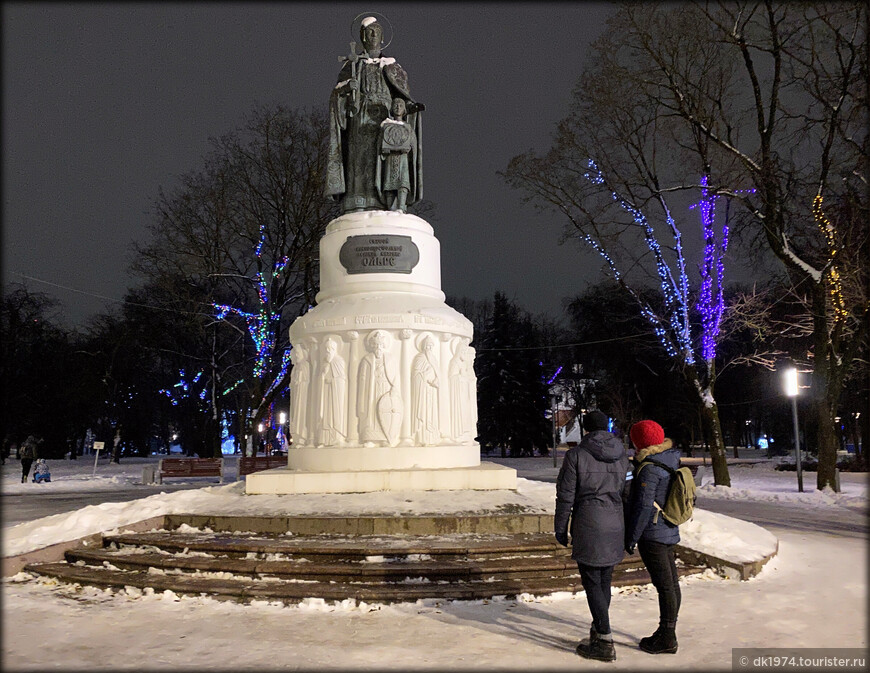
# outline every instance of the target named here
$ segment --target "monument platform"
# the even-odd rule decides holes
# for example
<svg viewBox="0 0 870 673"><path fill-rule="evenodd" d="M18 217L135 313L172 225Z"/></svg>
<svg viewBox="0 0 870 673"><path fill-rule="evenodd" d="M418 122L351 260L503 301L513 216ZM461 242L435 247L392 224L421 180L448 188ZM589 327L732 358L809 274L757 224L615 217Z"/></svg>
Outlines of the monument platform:
<svg viewBox="0 0 870 673"><path fill-rule="evenodd" d="M516 490L517 478L515 469L488 462L482 462L475 466L434 469L392 469L349 471L305 471L288 468L279 468L257 472L246 476L246 494L354 493L409 490Z"/></svg>

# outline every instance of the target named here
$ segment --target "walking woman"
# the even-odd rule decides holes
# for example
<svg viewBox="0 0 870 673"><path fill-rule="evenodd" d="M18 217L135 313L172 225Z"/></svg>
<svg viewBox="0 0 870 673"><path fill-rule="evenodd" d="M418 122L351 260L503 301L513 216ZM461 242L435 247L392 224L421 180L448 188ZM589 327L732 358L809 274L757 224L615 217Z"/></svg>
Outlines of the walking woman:
<svg viewBox="0 0 870 673"><path fill-rule="evenodd" d="M653 420L644 420L632 425L629 436L636 449L634 475L626 526L626 552L633 554L636 546L658 593L659 611L659 626L653 634L640 640L640 649L651 654L676 653L678 646L675 632L681 597L673 547L680 541L679 527L665 520L658 510L665 505L671 474L657 462L673 470L679 467L680 453L665 436L663 428ZM638 469L646 461L642 471Z"/></svg>

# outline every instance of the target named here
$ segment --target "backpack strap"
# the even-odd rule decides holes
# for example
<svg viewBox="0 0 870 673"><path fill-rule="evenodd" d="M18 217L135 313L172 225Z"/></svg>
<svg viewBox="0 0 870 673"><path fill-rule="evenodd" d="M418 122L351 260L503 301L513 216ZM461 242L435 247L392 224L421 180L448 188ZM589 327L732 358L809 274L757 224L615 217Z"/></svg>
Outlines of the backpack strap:
<svg viewBox="0 0 870 673"><path fill-rule="evenodd" d="M676 471L663 463L659 461L655 460L651 458L648 458L641 462L641 466L645 463L650 463L666 470L669 474L673 476Z"/></svg>

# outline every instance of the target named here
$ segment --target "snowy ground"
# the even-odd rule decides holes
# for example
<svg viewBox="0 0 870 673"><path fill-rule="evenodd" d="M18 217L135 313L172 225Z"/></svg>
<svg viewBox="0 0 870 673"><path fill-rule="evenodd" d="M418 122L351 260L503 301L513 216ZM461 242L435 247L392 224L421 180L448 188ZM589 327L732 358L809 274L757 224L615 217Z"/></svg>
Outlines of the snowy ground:
<svg viewBox="0 0 870 673"><path fill-rule="evenodd" d="M128 668L173 670L382 669L572 670L608 666L579 659L573 652L576 642L588 632L589 615L583 594L482 602L435 602L381 606L308 602L292 608L263 603L246 606L171 595L114 594L93 589L62 586L21 573L3 584L2 670L111 670ZM796 531L773 527L780 551L757 578L743 583L709 574L684 580L677 655L649 656L636 649L637 640L655 629L658 603L652 588L616 590L610 612L617 645L616 669L730 670L732 647L867 647L867 553L865 537L839 537L817 530ZM125 503L106 503L3 528L4 555L65 539L167 511L194 511L205 504L215 511L326 513L376 511L432 512L492 509L505 500L483 492L452 499L449 508L435 493L407 497L385 494L334 496L260 496L255 504L241 494L241 483L187 490L137 486L142 465L133 461L99 469L97 480L90 477L93 463L52 461L52 484L20 484L7 463L2 482L3 499L30 500L55 492L99 498L101 489L109 496L115 489L143 490L144 498ZM835 512L866 506L866 475L845 475L843 494L796 494L794 473L776 472L768 467L732 467L732 482L741 495L732 502L774 500L797 514L809 508ZM683 528L685 538L713 541L723 551L731 543L739 552L764 541L739 523L701 511L693 523ZM514 501L530 511L552 511L553 484L523 479ZM540 469L542 479L552 479L556 470L544 459L529 459L524 474ZM703 487L704 497L716 498L719 488Z"/></svg>

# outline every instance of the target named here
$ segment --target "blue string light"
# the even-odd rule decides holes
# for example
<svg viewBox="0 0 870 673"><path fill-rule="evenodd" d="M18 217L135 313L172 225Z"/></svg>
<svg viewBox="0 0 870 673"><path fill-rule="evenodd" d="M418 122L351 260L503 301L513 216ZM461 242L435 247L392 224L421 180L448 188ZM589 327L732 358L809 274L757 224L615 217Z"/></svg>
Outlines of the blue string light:
<svg viewBox="0 0 870 673"><path fill-rule="evenodd" d="M669 356L674 357L681 356L687 364L694 364L694 355L692 347L689 318L688 295L689 288L681 242L681 235L666 205L662 202L665 208L667 222L674 234L679 268L679 281L675 281L652 226L640 210L611 189L611 196L632 218L635 224L642 228L645 242L649 250L653 253L663 298L667 327L661 317L646 304L641 301L641 313L647 319ZM599 243L588 234L583 233L584 240L605 260L614 278L619 281L621 276L614 262ZM584 176L593 184L606 187L606 182L601 171L594 160L590 159L587 163L589 170Z"/></svg>
<svg viewBox="0 0 870 673"><path fill-rule="evenodd" d="M262 271L258 271L251 279L255 285L259 306L257 312L248 312L236 307L224 304L212 304L218 320L226 320L231 314L243 319L256 350L252 372L254 377L260 379L272 370L272 362L275 355L276 343L275 335L280 321L280 315L271 310L270 303L269 287ZM290 362L288 349L284 349L281 355L281 364L277 375L267 392L267 396L285 378ZM262 253L266 238L265 222L261 222L259 229L259 239L255 251L256 258L262 263ZM289 256L283 256L272 265L272 280L279 277L289 263Z"/></svg>

